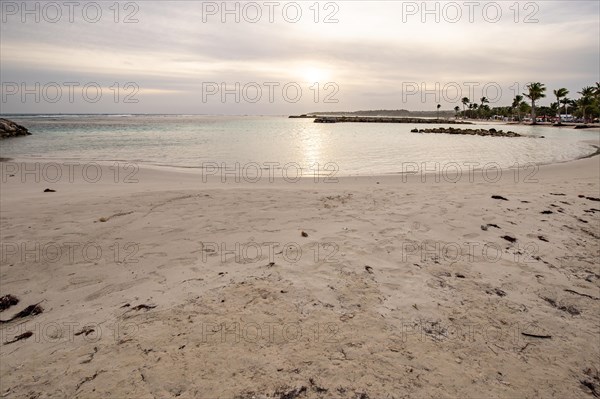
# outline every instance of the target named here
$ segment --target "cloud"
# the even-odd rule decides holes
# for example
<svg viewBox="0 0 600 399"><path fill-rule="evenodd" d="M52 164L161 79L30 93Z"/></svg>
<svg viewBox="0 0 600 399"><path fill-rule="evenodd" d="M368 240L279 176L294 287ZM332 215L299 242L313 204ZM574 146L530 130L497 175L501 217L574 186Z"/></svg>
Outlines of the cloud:
<svg viewBox="0 0 600 399"><path fill-rule="evenodd" d="M268 7L262 2L256 2L263 15L258 23L248 22L256 14L240 15L240 22L236 24L234 14L206 12L210 4L220 9L222 2L120 2L118 15L110 8L113 3L101 3L103 17L96 23L89 23L80 9L75 11L73 23L64 18L55 23L26 21L21 23L21 15L4 12L0 42L2 82L97 82L107 87L113 82L134 82L140 85L140 100L152 95L146 111L142 102L135 107L143 112L159 112L161 101L175 112L189 112L190 96L198 93L206 82L229 83L304 82L307 70L320 71L340 87L338 105L314 104L311 109L343 106L347 109L399 107L390 97L401 97L402 84L406 82L424 83L430 87L452 83L479 82L481 86L493 81L503 86L508 103L509 86L516 82L523 85L532 80L543 81L550 87L566 86L573 92L598 80L600 36L598 17L600 10L597 2L519 2L517 12L513 2L483 2L473 13L471 22L464 2L428 2L428 10L438 9L438 13L423 14L422 2L319 2L317 15L311 3L301 3L302 17L295 24L286 19L283 2L273 12L273 22L269 22ZM214 104L221 113L269 113L273 110L288 110L293 105L268 103L250 104L242 102ZM3 105L4 112L34 112L43 105L9 101ZM462 11L461 19L453 23L442 13L456 3ZM432 105L417 100L401 104L410 109L429 109ZM498 4L502 12L497 22L491 22L494 8ZM67 104L62 112L78 112L78 104ZM229 2L228 7L242 9L246 3ZM328 15L338 19L338 23L322 23ZM137 19L138 23L122 23L127 16ZM298 108L311 104L298 102ZM524 23L527 17L536 23Z"/></svg>

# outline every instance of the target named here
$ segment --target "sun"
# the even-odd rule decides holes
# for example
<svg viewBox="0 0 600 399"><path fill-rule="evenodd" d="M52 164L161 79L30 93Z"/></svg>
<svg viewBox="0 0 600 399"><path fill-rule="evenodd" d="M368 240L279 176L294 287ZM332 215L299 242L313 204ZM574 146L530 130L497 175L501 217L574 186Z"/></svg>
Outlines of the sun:
<svg viewBox="0 0 600 399"><path fill-rule="evenodd" d="M322 84L326 82L329 77L329 75L326 70L319 68L309 67L304 69L302 73L304 80L311 84L318 82Z"/></svg>

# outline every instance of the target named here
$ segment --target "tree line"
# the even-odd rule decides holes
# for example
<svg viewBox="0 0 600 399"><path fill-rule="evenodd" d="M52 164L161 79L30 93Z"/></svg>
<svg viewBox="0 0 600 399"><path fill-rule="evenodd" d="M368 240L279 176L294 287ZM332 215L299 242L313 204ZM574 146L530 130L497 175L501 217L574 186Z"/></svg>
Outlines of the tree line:
<svg viewBox="0 0 600 399"><path fill-rule="evenodd" d="M563 121L557 116L569 114L586 122L590 122L596 118L600 117L600 83L596 82L595 86L588 86L576 93L581 96L576 99L568 98L569 92L565 87L553 90L553 98L556 98L556 102L552 102L549 106L537 106L536 102L546 97L547 88L543 83L534 82L526 85L526 92L521 95L516 95L511 105L503 107L490 107L488 98L483 97L477 102L473 102L467 97L461 98L462 108L457 105L454 109L456 117L475 119L489 119L495 116L510 118L521 122L526 115L530 115L534 125L538 117L547 118L557 118L558 125ZM441 106L437 104L438 112Z"/></svg>

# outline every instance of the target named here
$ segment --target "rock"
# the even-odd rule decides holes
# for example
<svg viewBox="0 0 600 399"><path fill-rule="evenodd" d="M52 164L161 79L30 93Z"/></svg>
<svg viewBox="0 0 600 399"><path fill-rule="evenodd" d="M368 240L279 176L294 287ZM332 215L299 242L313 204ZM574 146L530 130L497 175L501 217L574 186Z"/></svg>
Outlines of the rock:
<svg viewBox="0 0 600 399"><path fill-rule="evenodd" d="M4 118L0 118L0 139L21 136L31 135L31 133L24 127Z"/></svg>
<svg viewBox="0 0 600 399"><path fill-rule="evenodd" d="M472 135L484 136L503 137L523 137L519 134L511 131L507 132L503 132L502 130L491 129L487 130L485 129L461 129L450 127L446 128L417 129L410 130L415 133L442 133L449 134Z"/></svg>

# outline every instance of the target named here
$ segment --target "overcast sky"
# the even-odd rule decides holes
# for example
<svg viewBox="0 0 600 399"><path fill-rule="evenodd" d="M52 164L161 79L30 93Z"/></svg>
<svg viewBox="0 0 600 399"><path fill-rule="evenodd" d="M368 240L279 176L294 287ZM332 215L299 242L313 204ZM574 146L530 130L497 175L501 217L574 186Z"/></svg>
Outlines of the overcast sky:
<svg viewBox="0 0 600 399"><path fill-rule="evenodd" d="M478 100L485 95L493 101L491 105L507 105L531 80L546 83L549 95L541 104L550 104L552 89L567 87L571 98L577 97L577 91L600 80L600 10L599 1L475 2L427 2L425 11L422 2L380 1L294 2L228 2L225 10L222 2L191 1L181 2L85 2L15 2L1 1L0 76L2 83L2 113L168 113L201 114L286 114L332 110L385 109L435 110L437 102L445 109L453 109L463 96Z"/></svg>

